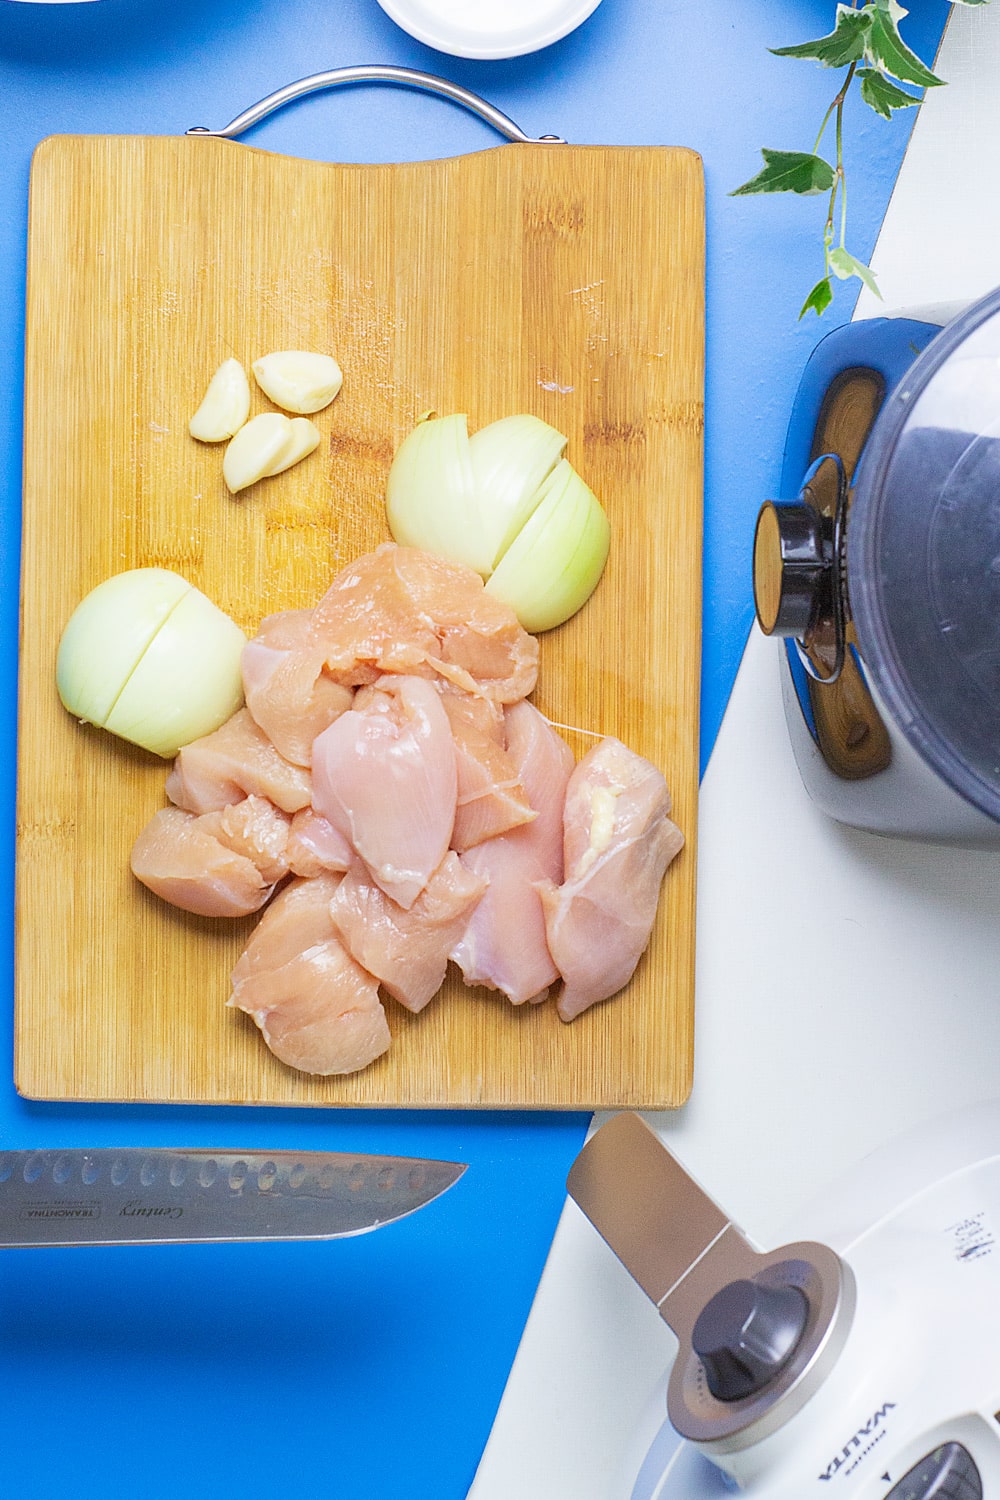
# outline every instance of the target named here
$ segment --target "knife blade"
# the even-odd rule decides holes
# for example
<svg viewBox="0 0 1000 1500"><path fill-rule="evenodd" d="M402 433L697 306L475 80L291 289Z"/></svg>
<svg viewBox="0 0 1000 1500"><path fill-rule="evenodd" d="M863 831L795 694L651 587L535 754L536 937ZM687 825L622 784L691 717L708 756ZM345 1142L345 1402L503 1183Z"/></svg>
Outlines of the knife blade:
<svg viewBox="0 0 1000 1500"><path fill-rule="evenodd" d="M0 1248L23 1247L324 1239L360 1234L390 1223L420 1209L454 1184L466 1169L464 1164L425 1159L309 1151L238 1152L203 1149L82 1148L60 1150L0 1151Z"/></svg>

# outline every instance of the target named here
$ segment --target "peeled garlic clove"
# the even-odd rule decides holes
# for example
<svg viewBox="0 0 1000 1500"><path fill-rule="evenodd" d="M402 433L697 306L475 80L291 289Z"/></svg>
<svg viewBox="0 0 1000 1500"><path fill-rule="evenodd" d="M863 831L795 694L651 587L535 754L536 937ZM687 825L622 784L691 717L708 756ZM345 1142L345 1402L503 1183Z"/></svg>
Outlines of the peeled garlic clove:
<svg viewBox="0 0 1000 1500"><path fill-rule="evenodd" d="M319 429L305 417L296 417L289 421L289 433L286 445L273 466L267 470L267 475L274 475L284 471L314 451L321 439Z"/></svg>
<svg viewBox="0 0 1000 1500"><path fill-rule="evenodd" d="M235 493L276 471L290 442L292 424L289 418L279 413L264 413L255 417L239 430L229 443L223 458L223 476L231 493Z"/></svg>
<svg viewBox="0 0 1000 1500"><path fill-rule="evenodd" d="M330 404L340 391L343 377L338 363L329 355L303 351L283 351L264 356L253 363L252 370L258 385L275 404L288 411L299 414L315 413Z"/></svg>
<svg viewBox="0 0 1000 1500"><path fill-rule="evenodd" d="M250 408L250 389L247 374L237 359L231 358L225 361L213 375L201 404L189 423L189 432L197 440L208 443L220 442L232 437L247 420Z"/></svg>

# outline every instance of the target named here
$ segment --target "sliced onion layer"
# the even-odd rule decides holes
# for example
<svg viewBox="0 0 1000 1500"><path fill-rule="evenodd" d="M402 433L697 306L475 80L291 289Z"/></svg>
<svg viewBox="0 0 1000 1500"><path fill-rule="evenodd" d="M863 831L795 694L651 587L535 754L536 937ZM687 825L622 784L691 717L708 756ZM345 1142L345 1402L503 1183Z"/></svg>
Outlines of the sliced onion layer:
<svg viewBox="0 0 1000 1500"><path fill-rule="evenodd" d="M562 457L568 440L552 426L530 414L518 414L498 420L477 431L470 437L470 449L490 567L494 568L532 513L540 498L542 485Z"/></svg>
<svg viewBox="0 0 1000 1500"><path fill-rule="evenodd" d="M599 583L610 549L610 523L597 498L567 460L563 459L545 482L539 502L487 581L486 590L513 608L525 630L538 634L561 624L580 609Z"/></svg>
<svg viewBox="0 0 1000 1500"><path fill-rule="evenodd" d="M386 503L388 523L394 539L402 545L417 547L449 558L485 575L492 564L483 528L471 455L466 415L459 414L442 417L430 416L420 421L399 446L388 475Z"/></svg>

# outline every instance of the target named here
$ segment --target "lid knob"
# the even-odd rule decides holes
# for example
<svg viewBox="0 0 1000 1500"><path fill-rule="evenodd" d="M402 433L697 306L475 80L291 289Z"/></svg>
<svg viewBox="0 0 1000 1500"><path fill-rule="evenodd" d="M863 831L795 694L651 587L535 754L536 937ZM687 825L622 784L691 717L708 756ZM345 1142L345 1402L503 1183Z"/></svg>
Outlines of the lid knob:
<svg viewBox="0 0 1000 1500"><path fill-rule="evenodd" d="M818 613L829 570L829 550L824 545L821 517L813 506L797 500L764 503L758 515L753 548L753 579L756 613L761 628L766 635L804 636Z"/></svg>
<svg viewBox="0 0 1000 1500"><path fill-rule="evenodd" d="M765 1285L741 1278L725 1285L707 1303L696 1320L691 1337L692 1347L704 1365L709 1390L719 1401L735 1401L755 1394L767 1386L787 1363L803 1335L810 1307L804 1294L798 1287Z"/></svg>

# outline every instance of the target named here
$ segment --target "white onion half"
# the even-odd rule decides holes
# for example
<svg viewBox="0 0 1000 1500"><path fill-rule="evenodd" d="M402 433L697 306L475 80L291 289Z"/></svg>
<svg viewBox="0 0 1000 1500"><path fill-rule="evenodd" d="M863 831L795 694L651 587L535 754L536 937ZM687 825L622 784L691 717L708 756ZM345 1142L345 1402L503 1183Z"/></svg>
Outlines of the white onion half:
<svg viewBox="0 0 1000 1500"><path fill-rule="evenodd" d="M475 432L470 439L470 451L491 568L495 566L530 516L540 498L541 486L562 456L567 446L567 438L545 422L530 414L518 414L498 420Z"/></svg>
<svg viewBox="0 0 1000 1500"><path fill-rule="evenodd" d="M60 701L76 718L102 727L165 758L174 756L181 746L218 728L243 702L240 660L246 638L242 630L217 606L183 577L161 568L144 568L113 575L85 596L66 625L57 653L56 678Z"/></svg>
<svg viewBox="0 0 1000 1500"><path fill-rule="evenodd" d="M441 417L430 416L420 421L398 447L387 479L386 506L390 530L396 542L442 555L487 575L492 565L489 541L484 531L471 455L466 415L458 414Z"/></svg>
<svg viewBox="0 0 1000 1500"><path fill-rule="evenodd" d="M514 609L523 627L535 633L561 624L583 606L600 579L610 547L610 525L601 503L563 455L568 440L554 428L530 414L518 414L493 422L469 437L465 415L423 419L403 441L394 458L387 481L387 519L394 540L469 565L486 580L488 589Z"/></svg>
<svg viewBox="0 0 1000 1500"><path fill-rule="evenodd" d="M606 563L610 546L610 523L597 498L567 460L563 459L545 482L539 502L486 583L486 590L513 608L523 628L535 634L560 625L580 608L596 587Z"/></svg>

